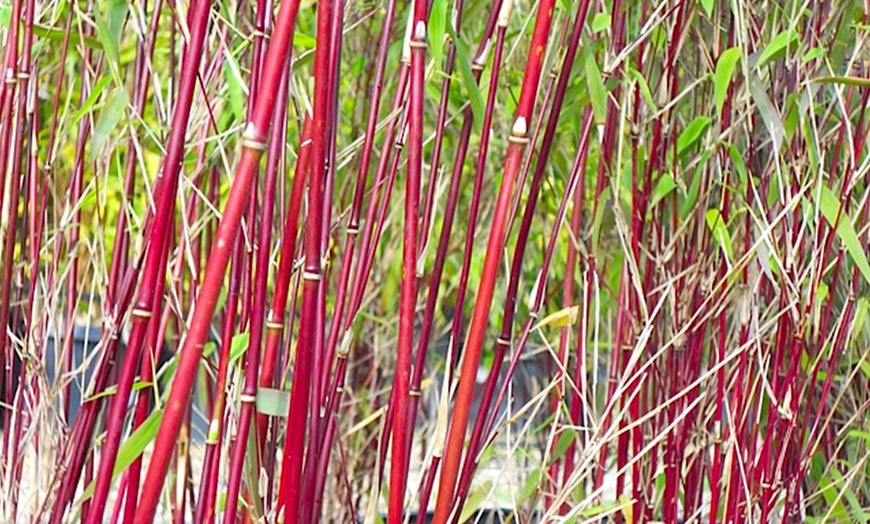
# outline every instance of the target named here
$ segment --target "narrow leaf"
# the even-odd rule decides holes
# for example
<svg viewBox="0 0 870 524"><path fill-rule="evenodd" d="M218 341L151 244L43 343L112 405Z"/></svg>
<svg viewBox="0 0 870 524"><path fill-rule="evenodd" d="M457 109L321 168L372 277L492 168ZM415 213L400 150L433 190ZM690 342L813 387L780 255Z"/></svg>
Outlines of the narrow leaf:
<svg viewBox="0 0 870 524"><path fill-rule="evenodd" d="M699 116L694 119L680 134L677 140L677 147L678 155L682 156L687 150L693 146L702 138L704 133L711 123L711 119L706 116Z"/></svg>
<svg viewBox="0 0 870 524"><path fill-rule="evenodd" d="M160 426L163 416L163 409L157 409L149 415L139 428L137 428L119 448L112 475L113 480L125 470L137 459L156 436ZM95 479L87 486L79 500L80 503L92 497L95 487Z"/></svg>
<svg viewBox="0 0 870 524"><path fill-rule="evenodd" d="M709 18L712 16L715 3L715 0L698 0Z"/></svg>
<svg viewBox="0 0 870 524"><path fill-rule="evenodd" d="M870 78L866 78L849 76L826 76L818 78L813 81L819 83L840 84L858 87L870 87Z"/></svg>
<svg viewBox="0 0 870 524"><path fill-rule="evenodd" d="M459 67L460 78L465 89L468 92L473 113L475 126L478 131L482 129L484 114L484 108L485 104L478 85L474 77L471 67L471 59L467 49L450 24L446 24L446 28L452 40L456 50L456 62Z"/></svg>
<svg viewBox="0 0 870 524"><path fill-rule="evenodd" d="M658 109L651 92L650 88L646 79L640 72L632 68L629 71L629 76L637 82L640 89L643 100L651 111L658 111Z"/></svg>
<svg viewBox="0 0 870 524"><path fill-rule="evenodd" d="M586 60L585 69L587 85L591 102L595 116L597 122L602 122L606 119L607 96L607 92L602 79L600 71L596 63L593 54L588 54Z"/></svg>
<svg viewBox="0 0 870 524"><path fill-rule="evenodd" d="M107 388L101 392L86 398L83 402L84 403L90 402L101 398L115 395L117 392L117 385L112 386ZM149 381L136 381L132 386L132 391L138 391L152 386L153 383Z"/></svg>
<svg viewBox="0 0 870 524"><path fill-rule="evenodd" d="M838 197L829 189L824 184L821 188L818 203L819 209L832 227L836 224L836 231L851 257L868 283L870 283L870 266L867 255L848 215L840 212L840 203Z"/></svg>
<svg viewBox="0 0 870 524"><path fill-rule="evenodd" d="M116 88L113 94L101 111L96 124L95 124L90 146L92 156L99 153L107 139L124 117L128 100L128 96L125 89L121 88Z"/></svg>
<svg viewBox="0 0 870 524"><path fill-rule="evenodd" d="M716 241L725 253L729 262L734 260L733 255L732 241L723 217L718 209L709 209L705 216L708 227Z"/></svg>
<svg viewBox="0 0 870 524"><path fill-rule="evenodd" d="M111 82L111 77L107 76L103 76L93 86L87 98L80 109L77 110L72 116L74 124L78 122L81 118L94 108L94 106L107 85Z"/></svg>
<svg viewBox="0 0 870 524"><path fill-rule="evenodd" d="M611 24L612 16L606 13L599 12L595 14L590 25L590 28L593 33L597 33L606 30Z"/></svg>
<svg viewBox="0 0 870 524"><path fill-rule="evenodd" d="M562 309L547 316L538 323L535 327L535 329L539 329L545 326L550 326L561 327L575 324L579 315L579 306L575 305Z"/></svg>
<svg viewBox="0 0 870 524"><path fill-rule="evenodd" d="M429 45L437 68L441 67L443 57L444 39L446 32L446 27L448 0L433 0L432 4L428 30L429 34Z"/></svg>
<svg viewBox="0 0 870 524"><path fill-rule="evenodd" d="M493 481L487 480L477 487L469 494L465 504L462 509L458 521L460 524L465 522L472 518L478 510L482 507L488 496L493 484Z"/></svg>
<svg viewBox="0 0 870 524"><path fill-rule="evenodd" d="M236 335L232 338L230 352L230 364L241 358L248 348L249 344L249 333L241 333Z"/></svg>
<svg viewBox="0 0 870 524"><path fill-rule="evenodd" d="M654 208L657 204L674 190L677 186L676 182L670 173L663 173L660 177L652 196L652 201L649 208Z"/></svg>
<svg viewBox="0 0 870 524"><path fill-rule="evenodd" d="M785 29L773 38L767 46L762 52L757 61L756 67L761 68L769 62L783 56L791 45L797 41L799 35L792 29Z"/></svg>
<svg viewBox="0 0 870 524"><path fill-rule="evenodd" d="M314 49L316 46L316 39L309 35L301 33L298 30L293 33L293 44L296 46L308 49Z"/></svg>
<svg viewBox="0 0 870 524"><path fill-rule="evenodd" d="M717 108L717 115L721 116L728 89L730 85L736 66L739 61L743 51L738 47L733 47L724 51L720 56L717 62L714 77L714 97Z"/></svg>

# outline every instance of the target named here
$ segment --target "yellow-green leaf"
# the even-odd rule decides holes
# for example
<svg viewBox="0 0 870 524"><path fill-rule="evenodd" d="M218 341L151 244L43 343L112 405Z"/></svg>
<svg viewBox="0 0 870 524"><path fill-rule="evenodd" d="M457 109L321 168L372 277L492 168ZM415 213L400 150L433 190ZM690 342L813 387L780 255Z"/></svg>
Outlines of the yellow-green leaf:
<svg viewBox="0 0 870 524"><path fill-rule="evenodd" d="M535 327L535 329L539 329L545 326L553 326L560 327L576 324L579 314L579 306L575 305L562 309L547 316L538 323Z"/></svg>
<svg viewBox="0 0 870 524"><path fill-rule="evenodd" d="M708 227L716 241L725 253L729 262L734 260L731 238L724 220L719 210L714 208L707 211L705 216Z"/></svg>
<svg viewBox="0 0 870 524"><path fill-rule="evenodd" d="M849 76L824 76L813 80L818 83L825 83L840 84L858 87L870 87L870 78L866 78Z"/></svg>
<svg viewBox="0 0 870 524"><path fill-rule="evenodd" d="M443 55L444 39L446 32L446 27L448 0L433 0L432 4L428 30L429 36L429 45L437 68L441 67Z"/></svg>
<svg viewBox="0 0 870 524"><path fill-rule="evenodd" d="M840 203L838 197L829 189L822 185L817 204L821 212L833 228L836 223L836 230L847 251L868 283L870 283L870 263L868 263L867 255L848 215L840 212Z"/></svg>
<svg viewBox="0 0 870 524"><path fill-rule="evenodd" d="M798 35L796 31L792 29L786 29L776 35L762 52L757 61L756 67L761 68L772 60L782 57L786 52L798 39Z"/></svg>
<svg viewBox="0 0 870 524"><path fill-rule="evenodd" d="M728 88L730 85L736 66L739 61L743 51L738 47L733 47L724 51L720 56L717 62L714 77L714 97L717 109L717 115L721 116Z"/></svg>
<svg viewBox="0 0 870 524"><path fill-rule="evenodd" d="M109 136L125 116L128 97L126 90L123 88L116 88L114 93L102 109L95 125L90 145L92 156L98 154Z"/></svg>
<svg viewBox="0 0 870 524"><path fill-rule="evenodd" d="M157 409L149 415L146 419L128 438L119 448L112 475L113 480L122 472L127 468L140 456L151 441L155 438L161 423L163 415L163 409ZM87 486L79 500L80 503L92 497L95 487L95 479Z"/></svg>
<svg viewBox="0 0 870 524"><path fill-rule="evenodd" d="M677 152L680 157L693 146L702 138L704 133L710 125L711 119L706 116L700 116L693 119L680 134L677 140Z"/></svg>
<svg viewBox="0 0 870 524"><path fill-rule="evenodd" d="M480 131L483 124L485 104L478 85L474 77L471 67L471 59L467 49L450 24L445 24L448 32L453 42L456 53L456 63L459 67L460 78L465 89L468 92L476 129Z"/></svg>
<svg viewBox="0 0 870 524"><path fill-rule="evenodd" d="M596 121L602 122L606 119L607 96L606 89L602 80L601 73L596 63L593 55L589 54L586 59L585 68L587 86Z"/></svg>

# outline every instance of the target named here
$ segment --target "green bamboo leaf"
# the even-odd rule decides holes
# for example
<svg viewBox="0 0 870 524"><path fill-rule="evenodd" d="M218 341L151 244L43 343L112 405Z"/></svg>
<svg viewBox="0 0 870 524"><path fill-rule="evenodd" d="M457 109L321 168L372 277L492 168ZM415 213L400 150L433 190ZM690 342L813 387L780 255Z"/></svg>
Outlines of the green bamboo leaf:
<svg viewBox="0 0 870 524"><path fill-rule="evenodd" d="M706 116L699 116L694 119L680 134L677 140L677 150L679 157L685 153L700 140L711 123L711 119Z"/></svg>
<svg viewBox="0 0 870 524"><path fill-rule="evenodd" d="M554 447L550 459L551 463L557 461L563 457L571 445L575 442L576 436L575 432L571 429L567 429L562 431Z"/></svg>
<svg viewBox="0 0 870 524"><path fill-rule="evenodd" d="M474 118L475 129L480 132L482 128L484 116L484 108L485 104L478 85L474 77L471 67L471 59L467 49L450 24L446 24L446 29L452 40L456 51L456 63L459 67L460 78L465 89L468 92Z"/></svg>
<svg viewBox="0 0 870 524"><path fill-rule="evenodd" d="M802 65L806 64L810 61L825 55L826 53L824 49L819 47L815 47L808 52L804 55L801 61Z"/></svg>
<svg viewBox="0 0 870 524"><path fill-rule="evenodd" d="M798 35L796 31L792 29L786 29L776 35L764 49L756 62L756 67L761 68L769 62L782 57L792 45L796 43L798 39Z"/></svg>
<svg viewBox="0 0 870 524"><path fill-rule="evenodd" d="M125 470L142 454L145 449L155 438L159 429L164 413L163 409L157 409L149 415L139 428L137 428L119 448L112 475L113 480ZM87 486L79 500L79 503L92 498L95 487L95 479Z"/></svg>
<svg viewBox="0 0 870 524"><path fill-rule="evenodd" d="M841 473L835 468L830 468L829 473L834 480L835 489L841 493L843 499L845 499L851 509L844 512L848 517L848 521L853 523L860 522L866 524L868 520L868 515L863 511L863 507L854 492L850 487L850 481L843 477ZM848 467L853 467L850 463Z"/></svg>
<svg viewBox="0 0 870 524"><path fill-rule="evenodd" d="M845 213L841 213L839 199L830 189L823 185L821 189L817 203L821 212L832 228L836 222L836 231L850 256L858 267L866 281L870 284L870 264L849 216Z"/></svg>
<svg viewBox="0 0 870 524"><path fill-rule="evenodd" d="M247 88L241 73L241 69L236 59L231 53L227 52L224 56L223 67L229 93L229 97L230 105L237 121L245 119L246 113L246 104Z"/></svg>
<svg viewBox="0 0 870 524"><path fill-rule="evenodd" d="M870 327L867 323L868 312L870 312L870 302L867 297L860 297L856 302L853 325L860 334L861 330Z"/></svg>
<svg viewBox="0 0 870 524"><path fill-rule="evenodd" d="M813 80L818 83L839 84L860 87L870 87L870 78L847 76L824 76Z"/></svg>
<svg viewBox="0 0 870 524"><path fill-rule="evenodd" d="M715 0L699 0L699 2L703 8L709 18L712 16L715 3Z"/></svg>
<svg viewBox="0 0 870 524"><path fill-rule="evenodd" d="M760 81L757 77L752 77L749 83L750 93L756 104L756 108L771 136L775 153L779 151L785 139L785 128L778 110L771 100L767 93L767 86Z"/></svg>
<svg viewBox="0 0 870 524"><path fill-rule="evenodd" d="M605 214L605 210L610 206L606 205L611 197L612 190L609 186L604 188L599 198L599 204L596 209L592 224L592 243L593 253L597 255L598 253L600 234Z"/></svg>
<svg viewBox="0 0 870 524"><path fill-rule="evenodd" d="M700 185L703 174L703 170L712 153L706 150L692 175L691 183L686 193L685 198L679 212L681 220L685 220L693 211L697 202L700 191Z"/></svg>
<svg viewBox="0 0 870 524"><path fill-rule="evenodd" d="M104 16L97 16L95 20L96 34L109 61L110 68L118 86L123 86L120 75L120 43L123 36L123 30L128 11L127 3L119 0L113 0L109 5L107 11Z"/></svg>
<svg viewBox="0 0 870 524"><path fill-rule="evenodd" d="M236 335L232 338L230 350L230 363L233 363L243 356L247 349L248 349L250 336L249 333L241 333Z"/></svg>
<svg viewBox="0 0 870 524"><path fill-rule="evenodd" d="M672 192L677 186L676 181L670 173L663 173L659 179L653 192L650 208L654 208L658 203Z"/></svg>
<svg viewBox="0 0 870 524"><path fill-rule="evenodd" d="M734 260L732 244L731 238L723 217L718 209L712 208L707 211L705 215L707 224L715 240L724 251L729 262Z"/></svg>
<svg viewBox="0 0 870 524"><path fill-rule="evenodd" d="M8 27L11 19L11 6L7 5L3 5L5 6L0 6L0 24L4 27Z"/></svg>
<svg viewBox="0 0 870 524"><path fill-rule="evenodd" d="M34 24L33 31L34 35L42 39L47 39L59 42L62 42L65 37L64 31L38 24ZM71 47L75 47L83 43L89 48L99 50L104 48L98 39L91 37L86 37L82 38L78 33L72 32L69 37L69 43Z"/></svg>
<svg viewBox="0 0 870 524"><path fill-rule="evenodd" d="M653 97L649 86L646 79L641 73L633 68L629 68L629 76L636 81L641 91L642 98L652 112L656 112L658 109Z"/></svg>
<svg viewBox="0 0 870 524"><path fill-rule="evenodd" d="M562 309L551 314L542 319L535 327L536 330L546 326L551 326L562 327L575 324L579 316L579 306L575 305Z"/></svg>
<svg viewBox="0 0 870 524"><path fill-rule="evenodd" d="M862 431L863 430L858 430L852 429L847 434L848 437L864 440L868 444L870 444L870 432Z"/></svg>
<svg viewBox="0 0 870 524"><path fill-rule="evenodd" d="M316 46L316 39L309 35L302 33L296 30L293 34L293 45L307 49L314 49Z"/></svg>
<svg viewBox="0 0 870 524"><path fill-rule="evenodd" d="M600 12L595 14L590 24L590 28L593 33L597 33L605 30L610 27L612 18L610 14Z"/></svg>
<svg viewBox="0 0 870 524"><path fill-rule="evenodd" d="M714 77L714 97L717 109L717 115L721 115L723 110L724 103L736 66L742 55L742 50L738 47L733 47L724 51L720 56L717 62Z"/></svg>
<svg viewBox="0 0 870 524"><path fill-rule="evenodd" d="M540 482L541 476L541 468L535 468L528 476L526 479L525 484L518 498L517 502L523 502L529 500L537 492L537 488Z"/></svg>
<svg viewBox="0 0 870 524"><path fill-rule="evenodd" d="M735 146L729 144L729 156L736 170L741 183L741 188L746 186L748 179L748 173L743 158L737 150Z"/></svg>
<svg viewBox="0 0 870 524"><path fill-rule="evenodd" d="M593 110L597 122L602 122L606 119L607 97L607 92L602 79L601 73L592 54L588 54L585 64L586 81Z"/></svg>
<svg viewBox="0 0 870 524"><path fill-rule="evenodd" d="M446 27L448 0L433 0L432 4L428 30L429 36L429 45L437 68L441 67L443 57L444 39L446 32Z"/></svg>
<svg viewBox="0 0 870 524"><path fill-rule="evenodd" d="M108 101L102 109L94 129L90 144L92 156L98 154L109 136L125 116L128 97L126 90L122 88L116 88Z"/></svg>
<svg viewBox="0 0 870 524"><path fill-rule="evenodd" d="M94 108L94 106L106 87L112 80L110 76L102 76L92 87L88 97L80 109L75 112L72 116L75 125L80 119Z"/></svg>
<svg viewBox="0 0 870 524"><path fill-rule="evenodd" d="M256 407L257 411L268 416L279 417L286 417L289 410L290 395L289 391L264 387L260 387L257 392L256 399Z"/></svg>
<svg viewBox="0 0 870 524"><path fill-rule="evenodd" d="M479 509L481 509L488 497L493 485L493 481L487 480L480 485L474 488L468 496L460 514L458 522L461 524L472 518Z"/></svg>
<svg viewBox="0 0 870 524"><path fill-rule="evenodd" d="M117 386L115 385L107 388L101 392L86 398L83 402L84 403L90 402L101 398L115 395L117 392ZM152 386L154 384L149 381L136 381L132 386L132 391L138 391Z"/></svg>

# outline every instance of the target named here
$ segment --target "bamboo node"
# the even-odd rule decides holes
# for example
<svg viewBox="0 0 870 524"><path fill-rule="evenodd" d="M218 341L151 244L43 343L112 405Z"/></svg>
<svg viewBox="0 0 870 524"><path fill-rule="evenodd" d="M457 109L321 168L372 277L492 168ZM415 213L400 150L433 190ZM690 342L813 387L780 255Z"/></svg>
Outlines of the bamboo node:
<svg viewBox="0 0 870 524"><path fill-rule="evenodd" d="M144 319L148 319L152 317L152 311L140 308L136 308L132 310L132 316Z"/></svg>
<svg viewBox="0 0 870 524"><path fill-rule="evenodd" d="M256 401L256 396L254 395L247 394L243 394L241 395L240 396L240 402L245 403L255 403Z"/></svg>
<svg viewBox="0 0 870 524"><path fill-rule="evenodd" d="M412 49L417 48L415 49L427 48L427 37L426 24L422 21L418 21L415 26L413 38L410 39L408 44Z"/></svg>
<svg viewBox="0 0 870 524"><path fill-rule="evenodd" d="M259 151L264 151L267 149L267 145L265 142L261 142L245 138L243 138L241 147Z"/></svg>
<svg viewBox="0 0 870 524"><path fill-rule="evenodd" d="M219 441L218 439L219 429L219 421L216 419L212 419L209 428L206 443L208 445L217 445Z"/></svg>
<svg viewBox="0 0 870 524"><path fill-rule="evenodd" d="M525 117L520 116L515 121L510 131L509 141L520 144L526 144L529 142L528 133L528 124Z"/></svg>
<svg viewBox="0 0 870 524"><path fill-rule="evenodd" d="M511 134L518 137L526 137L528 132L528 123L525 117L519 116L515 121L513 125L511 130Z"/></svg>
<svg viewBox="0 0 870 524"><path fill-rule="evenodd" d="M482 50L480 54L474 58L473 62L471 67L473 71L475 70L482 71L487 63L489 55L492 45L492 39L487 39Z"/></svg>
<svg viewBox="0 0 870 524"><path fill-rule="evenodd" d="M249 123L245 129L242 138L242 147L260 151L265 151L268 146L257 131L253 123Z"/></svg>
<svg viewBox="0 0 870 524"><path fill-rule="evenodd" d="M269 320L266 323L266 328L270 330L272 330L279 331L283 329L283 324L284 323L275 321Z"/></svg>
<svg viewBox="0 0 870 524"><path fill-rule="evenodd" d="M505 0L502 4L498 14L497 25L504 28L508 27L510 19L512 8L513 0Z"/></svg>
<svg viewBox="0 0 870 524"><path fill-rule="evenodd" d="M349 353L352 340L352 334L351 330L347 330L344 334L340 343L337 354L339 358L346 358Z"/></svg>
<svg viewBox="0 0 870 524"><path fill-rule="evenodd" d="M421 397L421 391L418 389L413 389L409 390L409 397Z"/></svg>
<svg viewBox="0 0 870 524"><path fill-rule="evenodd" d="M303 279L305 280L314 281L318 281L322 280L322 276L320 273L309 271L304 271L303 274Z"/></svg>
<svg viewBox="0 0 870 524"><path fill-rule="evenodd" d="M23 71L18 73L18 79L21 80L28 80L31 76L29 72Z"/></svg>
<svg viewBox="0 0 870 524"><path fill-rule="evenodd" d="M358 226L348 226L347 229L347 235L358 235L360 231Z"/></svg>
<svg viewBox="0 0 870 524"><path fill-rule="evenodd" d="M509 347L511 343L510 339L503 337L499 336L497 340L497 344L507 347Z"/></svg>

